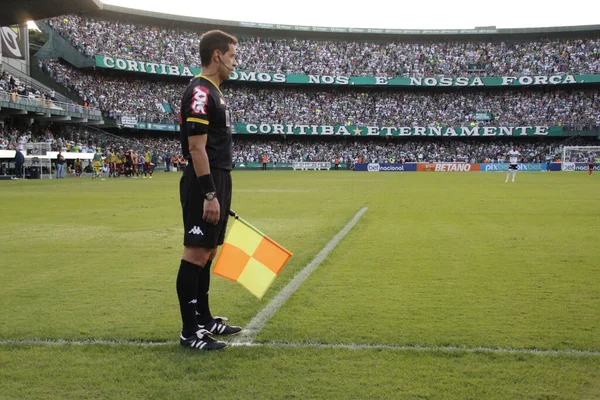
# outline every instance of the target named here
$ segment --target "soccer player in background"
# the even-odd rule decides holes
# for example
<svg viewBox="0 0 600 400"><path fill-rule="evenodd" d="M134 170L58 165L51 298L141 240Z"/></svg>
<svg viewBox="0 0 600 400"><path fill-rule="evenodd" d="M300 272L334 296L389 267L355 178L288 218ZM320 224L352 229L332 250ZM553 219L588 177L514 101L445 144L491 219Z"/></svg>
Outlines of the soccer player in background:
<svg viewBox="0 0 600 400"><path fill-rule="evenodd" d="M138 163L137 154L135 150L131 150L131 160L132 166L131 164L132 177L137 177L137 167Z"/></svg>
<svg viewBox="0 0 600 400"><path fill-rule="evenodd" d="M93 172L92 179L100 178L101 174L102 162L102 154L98 151L94 153L93 160Z"/></svg>
<svg viewBox="0 0 600 400"><path fill-rule="evenodd" d="M182 156L189 161L180 180L180 195L184 224L184 248L176 283L183 326L180 336L180 345L198 350L214 350L224 348L227 343L213 339L212 334L228 335L238 333L243 328L226 324L227 318L212 316L209 304L210 268L219 245L223 245L231 201L232 189L230 172L232 168L232 129L231 118L225 99L220 90L221 83L228 79L236 64L236 38L217 29L204 34L200 41L201 74L192 79L185 91L181 102L180 131Z"/></svg>
<svg viewBox="0 0 600 400"><path fill-rule="evenodd" d="M509 166L505 182L508 182L511 170L513 174L512 178L512 182L515 182L515 179L518 168L518 163L520 154L516 149L514 145L511 150L506 154L509 158Z"/></svg>
<svg viewBox="0 0 600 400"><path fill-rule="evenodd" d="M136 150L137 163L136 172L136 176L139 177L142 175L144 166L144 156L140 149L140 151L138 153Z"/></svg>
<svg viewBox="0 0 600 400"><path fill-rule="evenodd" d="M149 173L150 175L149 179L150 178L152 178L151 161L151 155L148 148L146 148L146 150L144 154L144 174L145 178Z"/></svg>
<svg viewBox="0 0 600 400"><path fill-rule="evenodd" d="M76 177L81 177L82 173L82 163L80 159L78 157L75 161L75 173Z"/></svg>
<svg viewBox="0 0 600 400"><path fill-rule="evenodd" d="M126 177L130 178L132 177L133 169L133 164L132 151L130 150L126 150L125 153L124 157L125 173Z"/></svg>
<svg viewBox="0 0 600 400"><path fill-rule="evenodd" d="M550 155L546 155L545 160L546 158L546 172L549 172L551 168L551 164L553 159L553 156L549 154Z"/></svg>
<svg viewBox="0 0 600 400"><path fill-rule="evenodd" d="M595 164L595 156L594 154L590 154L588 157L588 175L592 175Z"/></svg>
<svg viewBox="0 0 600 400"><path fill-rule="evenodd" d="M122 150L120 149L116 152L115 157L115 168L116 172L115 177L121 177L123 174L123 157Z"/></svg>

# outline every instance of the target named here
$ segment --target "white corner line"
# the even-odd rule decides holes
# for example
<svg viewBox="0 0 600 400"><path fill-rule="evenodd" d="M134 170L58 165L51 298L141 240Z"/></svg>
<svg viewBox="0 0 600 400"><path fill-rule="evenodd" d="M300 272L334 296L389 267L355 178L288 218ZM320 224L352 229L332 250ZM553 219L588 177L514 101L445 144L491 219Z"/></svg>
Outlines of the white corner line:
<svg viewBox="0 0 600 400"><path fill-rule="evenodd" d="M412 345L379 344L337 343L307 342L229 342L231 347L276 348L334 349L357 350L381 350L432 353L438 352L445 353L482 353L551 356L600 357L600 350L568 349L560 349L510 348L476 346L472 347L456 345L443 346L410 344ZM100 339L83 339L79 340L55 339L25 339L21 340L7 339L0 339L0 345L51 346L86 346L90 345L156 347L165 346L180 347L178 341L122 340Z"/></svg>
<svg viewBox="0 0 600 400"><path fill-rule="evenodd" d="M254 339L260 332L266 324L276 313L287 300L325 259L335 248L339 243L350 231L356 224L368 208L363 206L354 216L325 246L302 270L298 272L288 284L261 310L257 313L238 336L233 340L232 345L237 345L241 343L252 343Z"/></svg>
<svg viewBox="0 0 600 400"><path fill-rule="evenodd" d="M232 346L241 347L278 347L301 348L313 348L350 349L355 350L359 349L368 350L378 349L425 352L448 352L452 353L456 352L479 353L516 354L546 355L549 356L560 356L564 355L575 356L583 356L600 357L600 351L594 350L560 349L555 350L547 349L517 348L483 347L485 346L468 347L466 346L434 346L410 345L378 344L327 343L313 342L245 342L241 343L231 343Z"/></svg>

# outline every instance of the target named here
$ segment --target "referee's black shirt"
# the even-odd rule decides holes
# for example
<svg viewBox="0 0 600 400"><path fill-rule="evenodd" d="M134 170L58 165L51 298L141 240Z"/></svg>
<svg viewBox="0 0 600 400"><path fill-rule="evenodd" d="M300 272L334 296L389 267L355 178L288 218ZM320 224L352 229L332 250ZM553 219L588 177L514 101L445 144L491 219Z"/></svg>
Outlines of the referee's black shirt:
<svg viewBox="0 0 600 400"><path fill-rule="evenodd" d="M206 147L210 168L232 170L232 134L230 113L225 100L219 88L210 80L204 77L195 77L189 84L184 93L181 104L180 127L180 136L182 153L186 159L191 160L188 137L198 135L208 134Z"/></svg>

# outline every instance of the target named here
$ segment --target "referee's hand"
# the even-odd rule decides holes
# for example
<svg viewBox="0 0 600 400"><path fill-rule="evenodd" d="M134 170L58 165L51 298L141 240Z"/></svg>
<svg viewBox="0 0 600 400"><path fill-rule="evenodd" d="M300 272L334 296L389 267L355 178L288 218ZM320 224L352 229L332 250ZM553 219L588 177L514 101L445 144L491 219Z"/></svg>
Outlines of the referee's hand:
<svg viewBox="0 0 600 400"><path fill-rule="evenodd" d="M203 218L207 223L214 224L218 224L220 216L220 205L218 199L214 198L213 200L204 200Z"/></svg>

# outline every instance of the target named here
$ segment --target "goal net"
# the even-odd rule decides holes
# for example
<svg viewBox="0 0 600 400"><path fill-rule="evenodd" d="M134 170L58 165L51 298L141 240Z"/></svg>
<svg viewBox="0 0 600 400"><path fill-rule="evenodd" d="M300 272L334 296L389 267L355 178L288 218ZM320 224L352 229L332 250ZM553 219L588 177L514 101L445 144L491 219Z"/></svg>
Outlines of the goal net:
<svg viewBox="0 0 600 400"><path fill-rule="evenodd" d="M329 162L293 162L292 164L293 170L330 170L331 168L331 163Z"/></svg>
<svg viewBox="0 0 600 400"><path fill-rule="evenodd" d="M574 163L579 162L588 162L590 156L592 156L595 160L600 158L600 146L563 146L562 162Z"/></svg>
<svg viewBox="0 0 600 400"><path fill-rule="evenodd" d="M23 148L25 157L23 176L36 179L52 178L52 161L48 153L51 148L50 144L42 142L43 143L26 143Z"/></svg>

